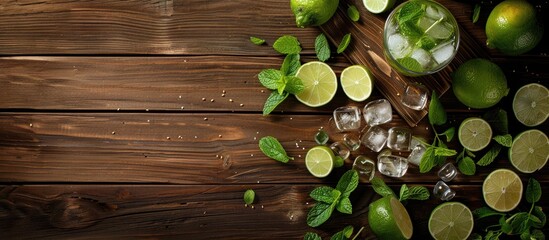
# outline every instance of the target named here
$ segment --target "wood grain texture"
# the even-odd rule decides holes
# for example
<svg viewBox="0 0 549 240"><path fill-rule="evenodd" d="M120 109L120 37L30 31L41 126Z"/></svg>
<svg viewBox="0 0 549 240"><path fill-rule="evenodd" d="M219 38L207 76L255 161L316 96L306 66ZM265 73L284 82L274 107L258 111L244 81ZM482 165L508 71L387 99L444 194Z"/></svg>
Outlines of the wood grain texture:
<svg viewBox="0 0 549 240"><path fill-rule="evenodd" d="M312 137L320 127L328 129L329 115L277 115L266 117L256 114L218 114L212 113L166 114L83 113L79 114L14 114L0 114L0 173L0 182L101 182L205 184L252 183L260 182L277 183L297 182L302 183L313 183L337 181L337 174L325 180L312 178L303 163L308 149L316 145ZM259 139L267 134L279 139L290 155L297 159L285 165L263 156L258 146ZM420 174L417 167L411 166L405 177L398 179L386 178L392 182L436 182L438 178L435 174ZM481 166L475 176L458 176L456 183L479 183L493 168ZM413 134L429 139L431 133L425 121L413 130ZM375 159L378 154L362 147L350 159L362 154ZM548 167L532 175L542 181L549 179ZM512 168L503 152L494 165ZM402 119L396 118L392 123L381 126L386 129L404 124ZM343 135L331 132L331 141L341 141ZM346 160L347 169L352 166L352 160ZM457 147L455 141L450 147Z"/></svg>
<svg viewBox="0 0 549 240"><path fill-rule="evenodd" d="M327 238L347 225L353 225L356 229L365 226L362 237L372 236L367 220L368 204L379 198L369 185L360 185L350 198L353 203L353 215L334 213L331 219L321 226L314 229L306 225L307 212L315 204L308 194L317 185L304 185L254 184L252 185L221 185L217 186L199 185L194 186L82 185L33 186L0 186L0 230L4 237L22 239L98 239L113 238L132 239L136 238L159 239L301 239L307 230L319 233L323 238ZM427 201L409 201L407 207L415 228L414 239L429 239L427 228L429 213L442 201L432 198ZM451 184L458 194L454 200L467 204L472 210L484 205L480 186L472 186ZM245 189L254 189L257 197L255 204L246 207L242 199ZM549 201L539 202L543 208L547 210ZM542 185L542 190L546 195L549 191L548 185ZM391 185L394 191L398 191L400 185ZM530 207L522 204L519 208L527 209ZM434 185L423 185L430 189Z"/></svg>

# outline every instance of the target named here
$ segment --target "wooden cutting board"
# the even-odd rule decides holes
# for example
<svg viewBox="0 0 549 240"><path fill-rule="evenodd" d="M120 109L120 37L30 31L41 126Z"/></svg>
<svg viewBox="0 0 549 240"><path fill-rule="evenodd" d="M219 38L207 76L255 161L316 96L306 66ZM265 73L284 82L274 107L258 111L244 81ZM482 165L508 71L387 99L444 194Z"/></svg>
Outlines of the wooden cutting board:
<svg viewBox="0 0 549 240"><path fill-rule="evenodd" d="M418 82L423 84L431 91L436 91L440 96L450 89L451 85L451 80L450 73L454 71L459 65L468 60L477 57L488 58L488 52L483 48L460 26L460 43L458 51L454 59L446 68L432 75L417 77L408 77L401 74L392 69L385 59L383 53L383 29L388 13L378 15L368 12L363 6L362 0L340 0L339 8L334 15L331 20L321 26L321 30L326 35L333 45L338 46L343 36L348 33L351 33L351 42L343 54L352 63L367 66L375 77L375 86L391 103L393 107L409 125L413 127L426 116L428 107L419 111L408 108L402 104L400 98L404 91L406 85L411 82ZM351 21L347 16L346 12L349 4L353 4L359 9L360 15L360 20L356 22ZM449 0L439 0L440 3L446 6L450 4L456 4ZM397 4L401 3L397 0Z"/></svg>

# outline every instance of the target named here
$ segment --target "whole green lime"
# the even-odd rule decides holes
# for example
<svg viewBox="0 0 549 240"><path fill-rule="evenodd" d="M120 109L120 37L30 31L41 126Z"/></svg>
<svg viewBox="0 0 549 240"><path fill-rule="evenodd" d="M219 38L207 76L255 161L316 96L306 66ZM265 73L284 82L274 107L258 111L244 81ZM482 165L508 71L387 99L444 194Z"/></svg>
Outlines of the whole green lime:
<svg viewBox="0 0 549 240"><path fill-rule="evenodd" d="M409 215L407 211L400 201L392 196L384 197L373 202L369 205L368 220L370 227L377 238L382 240L387 239L393 240L406 239L411 239L413 232L413 226Z"/></svg>
<svg viewBox="0 0 549 240"><path fill-rule="evenodd" d="M296 23L298 27L302 27L317 26L321 25L328 21L334 14L337 9L340 0L290 0L290 7L296 18Z"/></svg>
<svg viewBox="0 0 549 240"><path fill-rule="evenodd" d="M489 16L486 23L485 30L487 38L487 46L491 48L495 48L507 55L518 55L529 51L535 47L541 40L543 35L544 29L537 16L537 12L533 6L525 0L505 0L497 5L492 11Z"/></svg>
<svg viewBox="0 0 549 240"><path fill-rule="evenodd" d="M452 88L455 95L460 102L471 108L481 109L491 107L497 104L502 98L508 94L509 90L505 75L499 66L490 61L485 59L478 58L469 60L458 67L458 68L452 75Z"/></svg>

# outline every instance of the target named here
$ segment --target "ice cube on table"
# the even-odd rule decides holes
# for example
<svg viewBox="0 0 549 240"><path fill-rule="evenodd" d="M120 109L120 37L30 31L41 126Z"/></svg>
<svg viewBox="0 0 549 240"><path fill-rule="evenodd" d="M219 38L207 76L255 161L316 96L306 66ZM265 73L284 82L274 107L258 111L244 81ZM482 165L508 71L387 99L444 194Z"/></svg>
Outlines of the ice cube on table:
<svg viewBox="0 0 549 240"><path fill-rule="evenodd" d="M428 94L429 90L423 85L420 84L416 82L414 82L407 85L404 92L401 97L402 104L407 107L416 110L422 110L425 106L427 102L428 98Z"/></svg>
<svg viewBox="0 0 549 240"><path fill-rule="evenodd" d="M438 181L434 187L433 191L433 195L438 198L444 201L448 201L452 199L456 194L456 192L449 187L446 183L442 181Z"/></svg>
<svg viewBox="0 0 549 240"><path fill-rule="evenodd" d="M444 182L448 182L452 180L456 176L458 171L457 170L455 166L450 162L447 163L441 167L437 174Z"/></svg>
<svg viewBox="0 0 549 240"><path fill-rule="evenodd" d="M358 132L351 132L343 135L343 142L351 151L355 151L359 149L360 147L361 141Z"/></svg>
<svg viewBox="0 0 549 240"><path fill-rule="evenodd" d="M407 159L409 163L419 166L422 158L425 152L426 148L423 144L419 144L415 145L412 144L412 150L409 155Z"/></svg>
<svg viewBox="0 0 549 240"><path fill-rule="evenodd" d="M333 118L335 122L336 126L338 130L343 132L348 131L360 129L361 119L360 113L358 107L354 106L345 106L336 108L333 112Z"/></svg>
<svg viewBox="0 0 549 240"><path fill-rule="evenodd" d="M388 134L388 132L384 129L378 126L371 126L367 131L362 134L361 139L362 144L368 148L375 152L379 152L384 147L387 140Z"/></svg>
<svg viewBox="0 0 549 240"><path fill-rule="evenodd" d="M412 129L405 127L393 127L389 129L388 134L387 145L390 149L402 151L409 151L410 149L410 145L412 133Z"/></svg>
<svg viewBox="0 0 549 240"><path fill-rule="evenodd" d="M392 109L391 105L388 100L384 99L379 99L377 100L371 101L364 106L363 111L363 115L367 125L372 126L383 124L392 121Z"/></svg>
<svg viewBox="0 0 549 240"><path fill-rule="evenodd" d="M390 36L389 37L387 41L387 46L392 56L396 59L403 58L407 56L411 53L412 49L412 47L407 39L402 35L397 33Z"/></svg>
<svg viewBox="0 0 549 240"><path fill-rule="evenodd" d="M378 157L378 171L384 175L391 177L400 177L404 176L407 171L408 167L408 164L407 159L399 156L393 155L390 155L386 156L382 156Z"/></svg>
<svg viewBox="0 0 549 240"><path fill-rule="evenodd" d="M454 46L452 42L451 41L442 44L431 50L431 54L437 63L442 64L451 59L454 53Z"/></svg>
<svg viewBox="0 0 549 240"><path fill-rule="evenodd" d="M330 149L334 152L335 155L340 157L345 160L346 159L350 156L350 150L344 143L340 142L335 142L330 145Z"/></svg>
<svg viewBox="0 0 549 240"><path fill-rule="evenodd" d="M433 60L430 53L427 51L421 48L417 48L413 50L411 57L417 61L421 65L423 69L430 69L433 64Z"/></svg>
<svg viewBox="0 0 549 240"><path fill-rule="evenodd" d="M321 129L315 134L314 138L316 143L322 145L326 144L329 140L329 136L325 131Z"/></svg>
<svg viewBox="0 0 549 240"><path fill-rule="evenodd" d="M376 167L374 162L369 158L365 156L361 155L360 155L355 158L352 169L357 171L357 172L359 176L359 180L362 182L370 182L373 178L375 174L375 169Z"/></svg>

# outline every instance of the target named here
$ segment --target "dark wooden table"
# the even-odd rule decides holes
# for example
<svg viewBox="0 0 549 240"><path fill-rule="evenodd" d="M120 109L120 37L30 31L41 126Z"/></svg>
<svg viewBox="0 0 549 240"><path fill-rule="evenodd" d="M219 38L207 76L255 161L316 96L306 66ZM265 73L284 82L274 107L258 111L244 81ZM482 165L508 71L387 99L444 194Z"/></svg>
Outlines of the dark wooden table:
<svg viewBox="0 0 549 240"><path fill-rule="evenodd" d="M0 239L301 239L307 230L317 232L326 239L347 225L366 226L363 237L372 238L366 217L368 204L378 197L369 184L361 184L351 197L354 206L352 215L335 214L326 224L314 229L307 226L305 218L314 201L307 194L318 185L334 185L343 172L351 167L351 160L324 180L309 175L304 163L304 157L308 149L316 145L312 137L320 127L326 127L333 109L345 105L364 105L348 100L341 90L330 104L319 108L308 108L291 97L269 116L262 116L261 110L269 92L257 81L257 74L264 68L279 68L283 58L272 49L272 43L281 35L290 34L298 37L303 47L302 62L314 61L314 39L322 31L318 28L297 29L287 0L242 0L226 1L200 0L168 1L2 0L0 7ZM498 106L508 109L512 135L526 129L516 121L509 107L515 91L524 84L534 82L549 85L547 32L541 45L531 52L517 57L509 57L483 47L505 72L512 91ZM495 168L512 168L504 151L491 166L478 168L475 176L458 175L449 185L458 193L453 200L465 203L472 209L484 206L481 190L482 180ZM481 46L485 46L484 23L494 3L484 3L479 23L471 23L473 3L444 0L463 28ZM428 238L427 222L431 209L443 202L432 197L426 202L409 202L407 207L413 219L416 239ZM258 139L268 135L275 136L296 160L288 164L282 164L263 156L258 147ZM402 184L427 186L430 190L437 180L436 173L420 174L418 168L412 166L403 178L381 177L396 191ZM466 109L449 91L441 97L452 124L457 126L465 117L482 115L485 111ZM531 176L541 182L543 193L541 205L549 210L549 166L534 174L519 174L525 183ZM328 62L338 74L353 62L336 53ZM413 130L414 134L433 139L428 123L425 118ZM257 202L247 208L242 200L245 189L255 189ZM267 45L257 46L249 42L250 35L267 39ZM407 124L395 111L394 119L387 127ZM548 3L540 1L536 3L538 10L548 12ZM375 157L375 153L362 148L358 153ZM381 93L375 90L371 99L382 98ZM549 133L547 122L537 127ZM454 140L450 146L461 151L459 144Z"/></svg>

